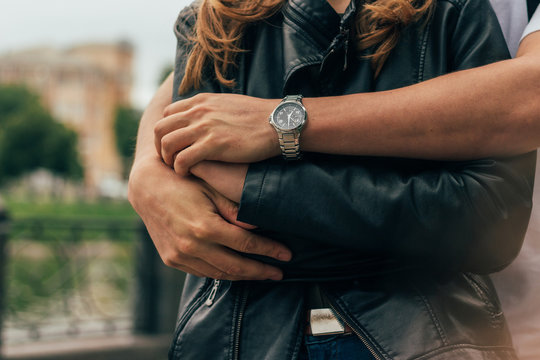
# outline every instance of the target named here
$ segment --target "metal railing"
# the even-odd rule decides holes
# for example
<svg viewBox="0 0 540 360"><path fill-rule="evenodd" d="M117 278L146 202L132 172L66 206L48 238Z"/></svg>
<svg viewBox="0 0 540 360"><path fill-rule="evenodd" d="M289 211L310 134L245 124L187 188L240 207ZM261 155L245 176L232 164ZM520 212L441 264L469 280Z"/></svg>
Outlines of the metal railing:
<svg viewBox="0 0 540 360"><path fill-rule="evenodd" d="M131 334L149 334L172 333L184 274L167 268L162 264L144 227L139 221L115 219L64 220L42 218L11 220L0 214L0 324L3 318L3 329L0 334L5 344L30 343L42 340L83 338L90 336L109 336Z"/></svg>
<svg viewBox="0 0 540 360"><path fill-rule="evenodd" d="M11 224L9 238L6 290L6 302L4 319L5 329L4 338L6 342L23 342L62 337L72 337L88 334L102 334L111 335L117 332L131 332L133 327L131 319L132 309L134 271L133 266L133 247L136 227L133 222L109 221L72 221L40 218L36 219L14 220Z"/></svg>
<svg viewBox="0 0 540 360"><path fill-rule="evenodd" d="M3 335L2 331L4 302L5 292L5 268L6 262L5 249L5 245L7 241L8 227L8 222L7 215L4 209L0 206L0 358L2 358L1 351L2 347Z"/></svg>

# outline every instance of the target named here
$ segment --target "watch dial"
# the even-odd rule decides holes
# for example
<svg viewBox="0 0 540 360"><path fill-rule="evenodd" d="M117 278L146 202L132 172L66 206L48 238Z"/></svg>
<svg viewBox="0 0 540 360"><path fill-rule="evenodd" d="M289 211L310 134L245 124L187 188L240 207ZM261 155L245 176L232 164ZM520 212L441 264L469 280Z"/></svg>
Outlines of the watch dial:
<svg viewBox="0 0 540 360"><path fill-rule="evenodd" d="M280 129L285 130L289 130L297 128L303 124L305 119L305 113L303 109L300 105L293 103L285 103L279 107L274 114L274 122Z"/></svg>

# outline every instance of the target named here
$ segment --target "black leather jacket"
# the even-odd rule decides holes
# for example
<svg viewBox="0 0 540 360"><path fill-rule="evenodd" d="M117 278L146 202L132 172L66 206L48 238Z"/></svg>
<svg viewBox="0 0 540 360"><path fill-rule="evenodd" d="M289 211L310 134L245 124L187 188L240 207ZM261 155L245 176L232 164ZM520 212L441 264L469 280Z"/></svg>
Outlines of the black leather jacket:
<svg viewBox="0 0 540 360"><path fill-rule="evenodd" d="M304 295L309 281L317 281L332 305L378 359L515 359L505 321L489 277L477 274L493 272L509 264L519 251L530 213L534 173L535 153L512 158L451 162L307 154L300 162L285 162L277 158L250 165L245 184L238 218L260 227L261 231L285 243L293 250L294 260L287 264L277 264L285 270L286 282L234 282L188 277L180 306L180 316L170 355L172 359L296 359L305 325ZM248 51L239 58L234 92L265 98L280 98L287 94L319 96L388 90L409 85L453 71L479 66L509 57L497 20L487 0L439 0L431 21L406 28L378 78L374 79L370 63L356 55L349 37L356 6L354 0L341 19L324 0L289 0L281 12L268 20L248 28L244 46ZM175 94L182 77L196 10L189 6L181 13L176 26L178 45L175 74ZM231 92L218 84L209 69L199 92Z"/></svg>

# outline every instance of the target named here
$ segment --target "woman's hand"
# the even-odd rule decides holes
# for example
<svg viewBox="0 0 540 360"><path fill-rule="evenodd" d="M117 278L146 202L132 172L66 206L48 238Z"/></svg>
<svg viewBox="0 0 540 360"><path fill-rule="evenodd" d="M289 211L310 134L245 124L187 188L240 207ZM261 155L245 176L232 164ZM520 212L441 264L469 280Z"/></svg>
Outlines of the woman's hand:
<svg viewBox="0 0 540 360"><path fill-rule="evenodd" d="M248 163L260 161L281 154L276 133L268 121L269 115L281 100L277 99L269 100L234 94L212 94L204 93L169 105L165 110L164 114L165 118L159 121L154 128L156 149L166 164L174 168L177 173L183 175L187 174L193 166L205 160L212 160L233 163Z"/></svg>
<svg viewBox="0 0 540 360"><path fill-rule="evenodd" d="M245 178L248 170L248 165L244 164L237 164L209 161L203 161L191 168L191 173L205 182L218 192L230 200L236 203L240 203Z"/></svg>

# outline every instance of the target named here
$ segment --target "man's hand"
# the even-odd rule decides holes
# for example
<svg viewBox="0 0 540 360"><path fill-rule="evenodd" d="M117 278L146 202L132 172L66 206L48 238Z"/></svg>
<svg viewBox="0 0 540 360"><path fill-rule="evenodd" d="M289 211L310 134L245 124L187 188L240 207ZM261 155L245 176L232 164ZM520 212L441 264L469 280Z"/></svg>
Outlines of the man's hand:
<svg viewBox="0 0 540 360"><path fill-rule="evenodd" d="M172 104L167 107L164 113L165 118L159 121L154 128L156 149L167 165L174 168L177 173L181 175L187 174L193 166L204 160L213 160L234 163L250 163L260 161L280 154L279 145L275 131L268 121L268 117L281 100L269 100L234 94L208 94L204 93Z"/></svg>
<svg viewBox="0 0 540 360"><path fill-rule="evenodd" d="M236 221L237 206L201 181L188 177L180 177L162 163L156 155L136 162L132 170L130 178L129 198L134 208L142 218L164 263L169 266L179 269L197 276L231 280L279 280L283 277L281 270L272 266L243 257L237 252L262 255L287 262L291 257L291 252L280 243L256 235L239 226L250 227Z"/></svg>

